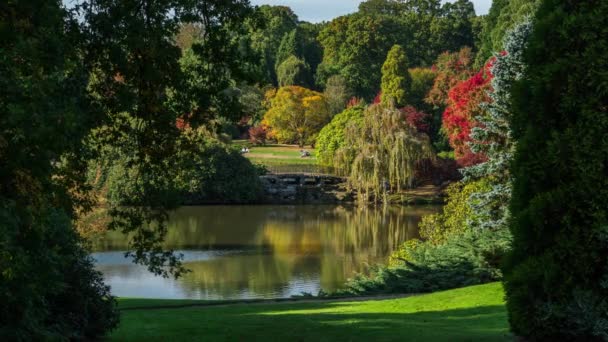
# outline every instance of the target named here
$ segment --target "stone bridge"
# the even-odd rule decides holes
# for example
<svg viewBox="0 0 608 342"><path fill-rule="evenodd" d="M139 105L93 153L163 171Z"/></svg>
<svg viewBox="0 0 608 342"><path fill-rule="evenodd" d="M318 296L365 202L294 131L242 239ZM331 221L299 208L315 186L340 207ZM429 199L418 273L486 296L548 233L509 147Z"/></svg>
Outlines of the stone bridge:
<svg viewBox="0 0 608 342"><path fill-rule="evenodd" d="M328 204L350 202L354 201L353 193L347 190L345 178L329 175L298 173L290 173L288 174L273 174L265 175L260 177L263 187L263 202L275 204Z"/></svg>

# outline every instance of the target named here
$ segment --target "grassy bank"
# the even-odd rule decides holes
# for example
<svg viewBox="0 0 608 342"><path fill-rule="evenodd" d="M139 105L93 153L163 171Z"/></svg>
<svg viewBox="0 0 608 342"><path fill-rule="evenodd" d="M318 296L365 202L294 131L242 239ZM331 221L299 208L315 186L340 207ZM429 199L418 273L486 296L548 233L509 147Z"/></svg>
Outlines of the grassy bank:
<svg viewBox="0 0 608 342"><path fill-rule="evenodd" d="M364 301L249 304L242 304L223 306L123 310L120 327L110 336L114 340L126 341L145 340L206 341L248 341L252 340L269 341L334 341L338 340L357 341L394 341L402 340L445 341L493 341L510 340L501 284L496 283L407 298ZM146 306L146 300L136 299L124 299L119 301L122 308ZM148 306L161 307L164 301L154 300L148 302ZM177 305L179 301L165 301L165 305ZM186 306L193 301L185 301Z"/></svg>

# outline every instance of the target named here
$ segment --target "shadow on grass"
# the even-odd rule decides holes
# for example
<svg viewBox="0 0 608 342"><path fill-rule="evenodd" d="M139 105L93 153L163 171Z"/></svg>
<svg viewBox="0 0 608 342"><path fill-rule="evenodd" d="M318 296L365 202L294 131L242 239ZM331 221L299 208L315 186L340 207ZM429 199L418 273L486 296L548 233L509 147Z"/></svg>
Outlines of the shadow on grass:
<svg viewBox="0 0 608 342"><path fill-rule="evenodd" d="M112 337L118 340L170 340L239 341L482 341L511 340L504 306L484 306L462 309L452 309L441 311L425 311L409 313L399 312L400 307L389 304L384 307L361 306L355 308L343 303L307 303L295 307L288 305L247 305L235 307L200 308L146 311L146 310L124 313L121 328Z"/></svg>

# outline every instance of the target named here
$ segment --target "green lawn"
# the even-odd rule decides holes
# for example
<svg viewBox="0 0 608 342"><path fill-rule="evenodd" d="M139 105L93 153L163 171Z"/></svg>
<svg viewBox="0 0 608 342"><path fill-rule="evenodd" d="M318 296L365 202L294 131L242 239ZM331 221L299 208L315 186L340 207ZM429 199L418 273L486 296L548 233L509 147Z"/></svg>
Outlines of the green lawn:
<svg viewBox="0 0 608 342"><path fill-rule="evenodd" d="M254 304L239 304L223 306L126 310L122 312L120 327L110 337L115 340L126 341L144 340L149 341L354 341L505 341L513 339L509 333L506 313L503 301L502 285L495 283L409 298L352 302L325 302ZM145 305L145 300L122 299L119 305L123 308ZM162 301L154 300L153 306L162 305ZM177 301L167 301L166 305L176 305Z"/></svg>

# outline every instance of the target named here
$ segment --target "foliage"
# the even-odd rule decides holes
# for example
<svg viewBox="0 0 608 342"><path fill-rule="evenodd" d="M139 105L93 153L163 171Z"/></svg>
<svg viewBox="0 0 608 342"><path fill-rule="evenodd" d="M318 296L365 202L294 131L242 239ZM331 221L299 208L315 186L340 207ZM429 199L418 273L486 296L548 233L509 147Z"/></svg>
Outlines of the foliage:
<svg viewBox="0 0 608 342"><path fill-rule="evenodd" d="M480 48L476 58L476 65L480 66L484 65L494 52L503 50L503 43L508 32L534 14L541 0L494 0L485 21L481 34L482 40Z"/></svg>
<svg viewBox="0 0 608 342"><path fill-rule="evenodd" d="M475 16L471 1L462 0L454 4L442 4L437 0L409 1L405 2L384 0L374 0L362 3L358 13L333 19L320 33L319 39L324 51L323 61L317 72L317 84L322 87L330 76L338 74L344 77L356 96L371 100L375 94L381 81L381 67L388 52L396 43L403 47L410 65L416 67L428 65L443 51L455 51L464 46L471 46L475 43L471 22Z"/></svg>
<svg viewBox="0 0 608 342"><path fill-rule="evenodd" d="M400 110L404 113L406 121L409 125L415 128L420 133L424 133L428 135L430 131L429 115L423 112L418 110L412 106L406 106Z"/></svg>
<svg viewBox="0 0 608 342"><path fill-rule="evenodd" d="M398 107L405 106L408 102L409 95L408 92L411 86L412 80L408 68L408 60L402 47L396 44L389 52L385 62L382 67L382 72L381 87L382 95L381 102L388 105L393 104Z"/></svg>
<svg viewBox="0 0 608 342"><path fill-rule="evenodd" d="M288 57L281 63L277 69L277 76L279 87L292 86L298 86L307 87L311 84L310 69L308 65L302 60L293 55Z"/></svg>
<svg viewBox="0 0 608 342"><path fill-rule="evenodd" d="M76 233L72 224L78 212L89 209L92 201L83 182L81 150L81 141L101 115L90 110L86 92L87 75L80 55L82 44L78 21L74 15L61 8L60 2L34 1L25 2L3 2L0 6L0 88L0 264L0 336L5 340L23 340L97 339L103 336L118 324L118 316L114 300L93 266L83 242Z"/></svg>
<svg viewBox="0 0 608 342"><path fill-rule="evenodd" d="M468 183L458 182L451 184L446 191L448 198L441 214L435 214L424 216L419 226L421 238L433 245L439 245L445 243L450 237L461 235L470 230L477 225L481 218L479 214L475 211L470 199L473 194L483 192L488 190L488 185L486 179Z"/></svg>
<svg viewBox="0 0 608 342"><path fill-rule="evenodd" d="M370 99L380 85L380 71L386 55L390 48L398 41L399 23L393 18L369 17L355 14L334 19L320 32L319 39L324 51L323 60L317 72L317 84L325 86L327 79L334 75L339 74L346 80L348 87L354 91L355 95Z"/></svg>
<svg viewBox="0 0 608 342"><path fill-rule="evenodd" d="M360 126L362 124L365 107L360 105L356 105L345 110L341 113L336 115L329 124L323 127L319 134L316 145L317 153L317 160L320 165L329 166L334 166L334 158L336 151L344 146L346 130L347 126L352 125Z"/></svg>
<svg viewBox="0 0 608 342"><path fill-rule="evenodd" d="M608 222L608 141L605 136L608 131L608 75L603 71L608 70L608 6L606 1L568 1L546 0L541 5L536 15L533 32L524 55L526 75L514 85L513 96L512 129L517 145L512 171L514 180L511 207L512 219L510 224L514 237L513 250L505 266L505 285L510 322L514 333L530 340L604 340L608 338L608 238L607 232ZM551 49L545 48L550 41Z"/></svg>
<svg viewBox="0 0 608 342"><path fill-rule="evenodd" d="M345 79L341 75L336 75L330 77L327 81L324 93L324 95L327 100L330 110L332 114L336 114L342 112L346 107L348 102L352 95L350 89L349 89Z"/></svg>
<svg viewBox="0 0 608 342"><path fill-rule="evenodd" d="M276 59L278 50L285 35L293 31L297 26L298 18L289 7L283 6L277 6L263 5L256 8L255 17L247 21L247 27L251 46L261 58L262 70L266 83L277 85L278 83L276 72L277 63Z"/></svg>
<svg viewBox="0 0 608 342"><path fill-rule="evenodd" d="M264 145L266 144L267 136L267 130L262 126L255 126L250 128L248 132L249 136L249 140L252 144L259 145Z"/></svg>
<svg viewBox="0 0 608 342"><path fill-rule="evenodd" d="M411 85L408 91L408 103L419 110L429 111L433 109L426 103L425 99L433 87L438 74L437 71L430 68L413 68L409 70L411 80Z"/></svg>
<svg viewBox="0 0 608 342"><path fill-rule="evenodd" d="M473 75L471 68L472 64L472 54L471 49L466 47L455 53L444 52L438 57L433 69L437 74L433 87L427 95L426 102L437 107L445 107L448 103L448 92L461 81L466 79Z"/></svg>
<svg viewBox="0 0 608 342"><path fill-rule="evenodd" d="M372 268L369 275L359 274L347 282L345 289L337 292L333 295L367 295L391 293L425 293L491 282L501 279L500 263L510 244L510 235L507 229L495 231L486 230L470 231L450 238L443 244L435 245L428 243L417 243L407 242L399 254L407 257L399 263L398 257L395 253L392 267L378 266Z"/></svg>
<svg viewBox="0 0 608 342"><path fill-rule="evenodd" d="M281 87L271 99L271 106L265 115L264 120L264 124L270 128L274 137L280 142L285 143L291 143L296 142L302 147L306 144L314 144L318 133L326 123L330 122L331 118L328 106L324 97L322 94L308 89L296 86Z"/></svg>
<svg viewBox="0 0 608 342"><path fill-rule="evenodd" d="M301 58L303 50L302 43L298 28L296 28L290 32L285 34L282 39L277 52L275 65L278 75L278 69L281 64L286 60L292 56L299 58Z"/></svg>
<svg viewBox="0 0 608 342"><path fill-rule="evenodd" d="M490 71L494 60L490 60L483 69L473 76L466 80L458 83L448 92L448 105L443 115L443 127L444 131L448 137L451 146L454 150L456 159L461 166L471 166L484 161L485 156L480 153L476 153L472 152L469 144L471 140L470 134L472 129L478 125L478 117L483 116L485 110L480 104L489 101L487 92L491 87L491 81L493 76Z"/></svg>
<svg viewBox="0 0 608 342"><path fill-rule="evenodd" d="M415 128L409 125L403 113L393 107L388 107L380 104L371 106L366 109L361 125L348 125L343 146L336 151L334 158L335 166L342 173L350 176L349 181L350 186L357 190L360 199L365 200L369 199L380 200L386 192L387 183L393 191L412 187L417 164L421 161L427 159L434 159L434 154L428 136L417 132Z"/></svg>
<svg viewBox="0 0 608 342"><path fill-rule="evenodd" d="M186 131L180 144L180 153L178 153L176 166L179 170L176 178L175 183L182 196L186 198L185 204L216 203L248 203L258 199L261 189L258 172L248 159L242 156L239 150L208 137L202 129L196 131L190 130Z"/></svg>
<svg viewBox="0 0 608 342"><path fill-rule="evenodd" d="M527 21L518 26L507 35L504 46L505 51L496 55L496 59L491 69L493 77L491 82L492 90L488 93L489 103L482 104L486 110L477 119L479 124L471 130L471 148L473 153L481 153L488 159L482 163L462 170L467 179L486 179L491 189L474 194L471 198L477 204L472 204L476 212L484 218L478 224L483 228L506 227L509 216L508 207L511 197L511 186L512 180L510 168L515 150L515 143L512 138L510 123L511 119L511 94L512 84L523 76L525 69L523 61L523 52L532 28L531 22Z"/></svg>
<svg viewBox="0 0 608 342"><path fill-rule="evenodd" d="M253 86L244 84L239 87L240 93L239 97L240 107L241 107L243 116L252 124L258 124L262 119L265 109L263 106L264 100L264 94L263 90L256 86Z"/></svg>
<svg viewBox="0 0 608 342"><path fill-rule="evenodd" d="M0 216L2 233L0 255L2 302L0 328L3 336L18 340L99 339L117 323L113 300L87 256L87 251L71 223L91 210L95 199L86 183L86 161L116 151L126 158L124 174L144 175L125 201L140 203L138 207L112 207L110 227L133 233L129 246L136 262L147 265L155 274L178 275L183 271L178 257L160 247L166 227L167 210L175 204L163 194L173 170L171 163L181 131L176 126L177 118L184 120L180 127L196 126L206 119L203 114L219 112L215 97L243 73L238 40L239 28L251 8L242 1L207 1L203 4L180 0L155 2L94 0L80 3L68 11L57 1L4 2L1 6L0 31L2 38L0 60L1 79L0 114ZM181 24L205 22L205 35L191 46L192 68L181 68L182 51L175 41ZM153 229L144 228L144 222L150 223Z"/></svg>

